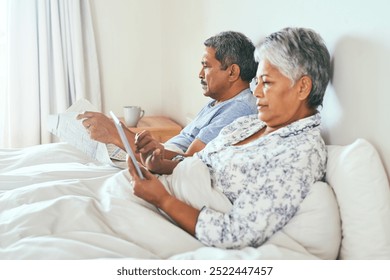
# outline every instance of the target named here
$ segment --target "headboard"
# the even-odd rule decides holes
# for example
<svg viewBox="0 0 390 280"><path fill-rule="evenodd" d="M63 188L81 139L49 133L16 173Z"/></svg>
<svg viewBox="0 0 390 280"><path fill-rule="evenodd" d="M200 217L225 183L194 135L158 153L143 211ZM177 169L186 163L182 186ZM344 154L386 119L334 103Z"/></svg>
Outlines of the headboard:
<svg viewBox="0 0 390 280"><path fill-rule="evenodd" d="M323 121L323 135L327 144L346 145L351 143L358 138L363 138L369 141L377 150L386 169L388 180L390 172L390 124L386 122L390 121L390 95L388 83L388 67L390 63L389 48L377 39L362 38L350 36L342 38L337 42L333 51L331 51L333 67L333 78L325 96L324 105L321 112Z"/></svg>

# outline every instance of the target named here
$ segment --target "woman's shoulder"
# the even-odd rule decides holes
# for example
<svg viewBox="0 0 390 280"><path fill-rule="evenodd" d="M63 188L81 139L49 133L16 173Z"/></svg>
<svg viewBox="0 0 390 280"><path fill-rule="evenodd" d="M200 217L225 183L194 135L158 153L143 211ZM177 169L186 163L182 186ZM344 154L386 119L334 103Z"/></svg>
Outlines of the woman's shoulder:
<svg viewBox="0 0 390 280"><path fill-rule="evenodd" d="M238 126L245 125L252 125L258 123L258 124L262 123L258 117L258 115L256 114L252 114L250 115L244 116L237 118L234 122L233 120L232 125Z"/></svg>
<svg viewBox="0 0 390 280"><path fill-rule="evenodd" d="M256 124L260 125L262 123L259 119L257 115L258 114L250 114L252 115L243 116L236 119L231 123L223 128L222 133L227 134L230 132L238 130L246 130L256 125Z"/></svg>

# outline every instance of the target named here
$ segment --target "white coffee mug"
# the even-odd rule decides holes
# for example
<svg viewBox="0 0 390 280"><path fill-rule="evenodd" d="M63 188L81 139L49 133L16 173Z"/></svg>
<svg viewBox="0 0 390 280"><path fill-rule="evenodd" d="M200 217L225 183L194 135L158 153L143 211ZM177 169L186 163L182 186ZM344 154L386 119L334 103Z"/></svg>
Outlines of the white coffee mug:
<svg viewBox="0 0 390 280"><path fill-rule="evenodd" d="M144 115L145 111L138 106L124 106L124 120L126 125L130 127L136 127L139 121Z"/></svg>

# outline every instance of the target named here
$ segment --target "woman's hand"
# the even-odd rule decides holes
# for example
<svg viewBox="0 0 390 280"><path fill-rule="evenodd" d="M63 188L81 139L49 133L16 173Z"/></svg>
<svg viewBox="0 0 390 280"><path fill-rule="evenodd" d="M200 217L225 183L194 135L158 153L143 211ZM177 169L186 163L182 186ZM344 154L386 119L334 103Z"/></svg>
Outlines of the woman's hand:
<svg viewBox="0 0 390 280"><path fill-rule="evenodd" d="M133 190L135 195L154 205L158 208L162 210L167 214L182 228L192 235L195 235L195 228L199 213L199 210L196 209L179 200L168 193L162 183L144 167L140 166L142 172L145 178L141 179L138 175L132 161L128 159L129 172L133 178L134 182Z"/></svg>
<svg viewBox="0 0 390 280"><path fill-rule="evenodd" d="M128 158L127 162L128 164L130 174L133 178L134 182L134 186L133 190L135 195L154 205L159 208L163 205L164 201L169 200L171 196L166 190L162 183L157 179L157 177L150 173L147 169L140 165L140 169L144 176L144 180L140 178L137 173L134 165L132 161Z"/></svg>

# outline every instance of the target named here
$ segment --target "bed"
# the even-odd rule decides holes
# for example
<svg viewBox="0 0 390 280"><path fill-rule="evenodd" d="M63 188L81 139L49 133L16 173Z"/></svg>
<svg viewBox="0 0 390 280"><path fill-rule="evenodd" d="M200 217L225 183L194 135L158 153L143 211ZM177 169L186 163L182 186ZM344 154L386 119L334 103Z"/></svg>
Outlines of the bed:
<svg viewBox="0 0 390 280"><path fill-rule="evenodd" d="M351 144L344 146L328 145L328 159L326 181L316 183L302 204L300 209L288 224L258 248L247 247L239 250L227 250L204 246L196 239L179 228L157 209L132 194L130 177L126 170L98 163L66 143L55 143L20 149L0 149L0 259L98 259L105 258L152 259L305 259L390 259L390 191L387 175L376 150L369 142L363 139L358 139ZM189 187L185 189L172 189L168 190L196 207L221 199L215 191L208 187L200 196L190 193L193 176L207 185L207 174L189 161L181 167L184 175L161 180L183 180ZM197 173L185 172L195 169Z"/></svg>

